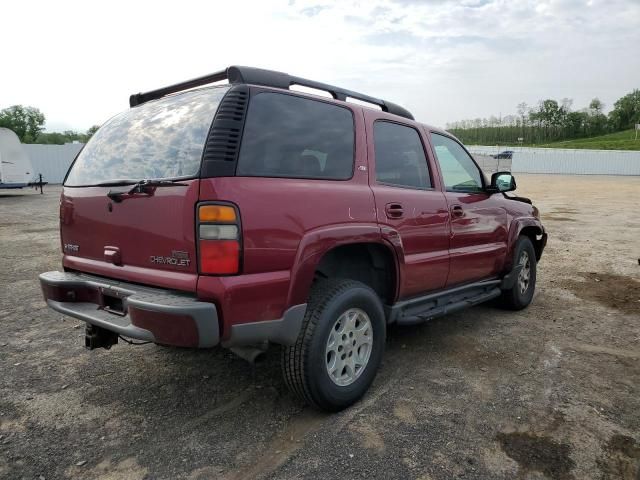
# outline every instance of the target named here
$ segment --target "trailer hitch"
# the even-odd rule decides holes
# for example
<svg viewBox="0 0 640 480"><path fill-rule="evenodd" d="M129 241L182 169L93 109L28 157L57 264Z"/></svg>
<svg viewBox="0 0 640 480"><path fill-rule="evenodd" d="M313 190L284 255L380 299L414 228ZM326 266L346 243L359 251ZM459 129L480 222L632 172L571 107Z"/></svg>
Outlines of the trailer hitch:
<svg viewBox="0 0 640 480"><path fill-rule="evenodd" d="M100 348L110 349L111 346L118 343L118 334L109 330L89 324L87 324L85 332L85 348L89 350Z"/></svg>

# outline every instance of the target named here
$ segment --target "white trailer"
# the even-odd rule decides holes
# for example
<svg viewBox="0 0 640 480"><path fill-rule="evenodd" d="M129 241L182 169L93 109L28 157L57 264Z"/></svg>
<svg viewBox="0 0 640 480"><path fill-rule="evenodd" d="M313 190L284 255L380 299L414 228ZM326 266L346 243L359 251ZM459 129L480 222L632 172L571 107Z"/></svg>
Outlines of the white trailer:
<svg viewBox="0 0 640 480"><path fill-rule="evenodd" d="M27 186L32 180L33 171L30 159L18 137L12 130L5 128L0 128L0 189L13 188L21 188Z"/></svg>

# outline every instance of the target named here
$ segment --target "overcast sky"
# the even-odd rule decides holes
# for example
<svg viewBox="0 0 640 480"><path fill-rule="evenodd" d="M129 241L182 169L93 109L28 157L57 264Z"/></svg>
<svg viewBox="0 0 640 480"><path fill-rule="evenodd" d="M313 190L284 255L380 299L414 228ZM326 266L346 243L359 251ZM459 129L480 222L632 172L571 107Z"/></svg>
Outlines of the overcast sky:
<svg viewBox="0 0 640 480"><path fill-rule="evenodd" d="M640 0L503 1L499 0L422 1L411 0L327 1L300 0L226 1L117 1L99 2L41 1L5 2L2 7L2 47L0 51L0 109L14 104L35 105L47 116L47 131L88 128L127 108L129 95L215 71L233 64L259 66L331 83L389 100L409 108L419 120L439 127L456 120L514 113L519 102L535 105L539 99L571 97L577 110L597 95L609 109L617 98L640 86Z"/></svg>

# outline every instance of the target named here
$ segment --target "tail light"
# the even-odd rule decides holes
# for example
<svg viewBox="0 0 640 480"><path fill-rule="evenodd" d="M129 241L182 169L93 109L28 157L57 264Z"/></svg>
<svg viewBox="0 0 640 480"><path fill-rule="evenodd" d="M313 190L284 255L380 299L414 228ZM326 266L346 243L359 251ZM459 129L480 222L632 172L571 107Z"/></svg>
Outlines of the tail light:
<svg viewBox="0 0 640 480"><path fill-rule="evenodd" d="M241 243L241 233L238 213L236 208L230 205L210 204L205 204L198 207L198 221L199 269L201 274L224 275L238 274L240 267Z"/></svg>

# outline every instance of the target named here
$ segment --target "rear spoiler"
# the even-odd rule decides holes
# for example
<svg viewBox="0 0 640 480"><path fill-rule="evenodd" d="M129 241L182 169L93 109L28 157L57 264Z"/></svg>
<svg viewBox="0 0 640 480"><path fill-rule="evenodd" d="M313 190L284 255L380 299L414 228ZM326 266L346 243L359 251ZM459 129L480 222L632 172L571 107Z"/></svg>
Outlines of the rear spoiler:
<svg viewBox="0 0 640 480"><path fill-rule="evenodd" d="M406 109L396 104L360 93L327 84L290 75L282 72L242 66L231 66L224 70L144 93L139 93L131 95L129 100L130 106L134 107L149 101L161 98L167 95L216 82L226 80L231 84L249 84L284 89L288 89L293 85L298 85L316 89L326 91L336 100L346 101L348 97L379 106L383 111L413 120L413 115Z"/></svg>

